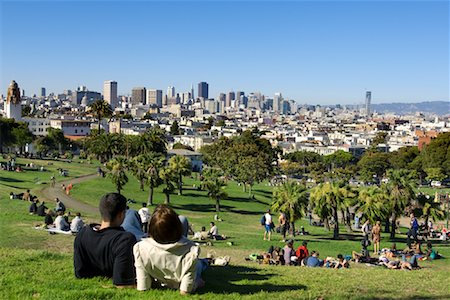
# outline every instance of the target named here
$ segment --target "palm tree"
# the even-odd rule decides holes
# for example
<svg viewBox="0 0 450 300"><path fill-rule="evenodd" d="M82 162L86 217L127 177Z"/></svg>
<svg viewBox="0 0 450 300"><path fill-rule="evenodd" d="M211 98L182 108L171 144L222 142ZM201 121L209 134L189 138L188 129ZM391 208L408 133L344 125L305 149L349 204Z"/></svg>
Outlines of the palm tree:
<svg viewBox="0 0 450 300"><path fill-rule="evenodd" d="M171 157L168 162L168 166L172 169L176 176L177 176L178 182L177 181L179 191L179 195L182 195L182 186L183 184L182 179L183 175L190 175L191 173L191 163L189 159L183 156L179 155L174 155L176 156Z"/></svg>
<svg viewBox="0 0 450 300"><path fill-rule="evenodd" d="M342 215L344 224L345 224L347 232L352 232L351 225L350 208L355 206L358 202L357 198L358 194L358 190L352 187L347 184L348 181L341 181L339 184L340 188L340 192L342 199L341 198L340 208Z"/></svg>
<svg viewBox="0 0 450 300"><path fill-rule="evenodd" d="M102 100L97 100L90 104L89 106L93 114L98 120L98 133L100 133L100 123L102 118L104 117L108 117L112 116L113 112L112 108L111 107L106 101Z"/></svg>
<svg viewBox="0 0 450 300"><path fill-rule="evenodd" d="M339 208L342 204L344 197L344 192L337 183L332 183L328 182L326 183L322 183L315 187L312 191L310 197L311 202L315 208L316 213L323 216L327 220L332 217L334 219L334 223L333 238L338 240L339 236L339 227L338 212Z"/></svg>
<svg viewBox="0 0 450 300"><path fill-rule="evenodd" d="M164 131L159 126L155 126L146 131L145 133L140 136L139 147L140 153L144 153L155 152L165 154L167 153L167 138Z"/></svg>
<svg viewBox="0 0 450 300"><path fill-rule="evenodd" d="M207 195L211 200L215 201L215 204L216 212L220 212L220 200L221 200L228 197L228 196L224 189L227 185L224 181L224 180L219 177L216 177L212 178L206 178L202 184L202 188L206 190L207 191Z"/></svg>
<svg viewBox="0 0 450 300"><path fill-rule="evenodd" d="M153 205L153 200L154 188L160 185L161 179L159 174L159 170L161 170L163 166L164 161L164 157L159 154L154 152L151 152L143 155L143 161L147 183L149 187L148 205Z"/></svg>
<svg viewBox="0 0 450 300"><path fill-rule="evenodd" d="M419 210L417 213L415 209L415 215L423 217L425 220L425 225L427 232L428 230L428 222L430 218L434 221L440 220L444 220L445 214L443 210L442 210L440 206L440 202L435 202L433 198L426 195L422 194L417 197Z"/></svg>
<svg viewBox="0 0 450 300"><path fill-rule="evenodd" d="M363 214L372 224L379 220L385 220L388 215L387 204L387 200L386 196L383 192L379 187L369 187L371 188L360 190L359 197L360 201L357 205L357 211Z"/></svg>
<svg viewBox="0 0 450 300"><path fill-rule="evenodd" d="M140 184L140 190L144 192L144 185L146 178L146 170L145 159L143 155L141 155L135 157L131 159L129 166L129 168L131 172L138 180Z"/></svg>
<svg viewBox="0 0 450 300"><path fill-rule="evenodd" d="M122 190L124 185L128 182L128 178L126 174L127 166L127 160L123 157L117 157L108 162L107 167L111 172L109 174L113 183L116 187L117 192L120 194L121 190Z"/></svg>
<svg viewBox="0 0 450 300"><path fill-rule="evenodd" d="M281 186L275 188L273 192L273 201L271 206L271 210L278 211L285 213L292 229L293 235L295 235L295 222L303 216L306 210L308 205L308 201L307 188L303 185L296 182L292 180L289 180L284 182Z"/></svg>
<svg viewBox="0 0 450 300"><path fill-rule="evenodd" d="M170 195L175 189L175 185L173 184L177 182L177 177L172 168L168 166L166 166L159 171L159 176L163 182L164 182L165 186L163 189L163 193L165 194L165 204L168 205L170 204Z"/></svg>
<svg viewBox="0 0 450 300"><path fill-rule="evenodd" d="M388 198L387 209L391 216L391 229L390 238L393 239L395 238L396 221L398 216L401 215L410 204L415 197L413 186L413 181L409 171L400 169L401 170L391 170L393 169L387 171L388 182L387 184L383 184L382 188L387 198Z"/></svg>

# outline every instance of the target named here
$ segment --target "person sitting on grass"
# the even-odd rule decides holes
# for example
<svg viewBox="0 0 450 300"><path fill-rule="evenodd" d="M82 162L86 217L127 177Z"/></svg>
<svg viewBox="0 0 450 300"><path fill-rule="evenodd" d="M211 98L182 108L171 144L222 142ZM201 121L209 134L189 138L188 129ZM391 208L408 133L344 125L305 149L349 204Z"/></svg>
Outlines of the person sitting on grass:
<svg viewBox="0 0 450 300"><path fill-rule="evenodd" d="M31 202L29 209L29 214L32 215L37 213L37 203L40 202L36 199L33 199Z"/></svg>
<svg viewBox="0 0 450 300"><path fill-rule="evenodd" d="M295 252L293 248L294 241L291 239L287 241L285 246L283 249L283 253L285 265L295 265L297 261L297 258Z"/></svg>
<svg viewBox="0 0 450 300"><path fill-rule="evenodd" d="M63 231L69 231L70 229L70 225L69 225L64 217L64 213L61 211L59 211L55 220L53 226L54 224L55 229Z"/></svg>
<svg viewBox="0 0 450 300"><path fill-rule="evenodd" d="M37 215L42 217L46 215L46 210L49 209L45 206L45 202L43 200L41 204L41 205L38 206L36 212Z"/></svg>
<svg viewBox="0 0 450 300"><path fill-rule="evenodd" d="M310 256L306 259L305 264L308 267L322 267L324 263L324 261L320 259L319 258L319 252L313 251L312 250L311 256Z"/></svg>
<svg viewBox="0 0 450 300"><path fill-rule="evenodd" d="M125 231L132 232L135 236L137 241L139 241L143 238L147 237L147 233L143 233L141 219L138 212L136 210L130 209L127 205L126 210L125 219L121 225Z"/></svg>
<svg viewBox="0 0 450 300"><path fill-rule="evenodd" d="M278 265L283 265L285 264L284 257L284 251L279 246L275 246L272 251L269 250L270 255L271 253L271 260L273 264Z"/></svg>
<svg viewBox="0 0 450 300"><path fill-rule="evenodd" d="M216 226L214 222L211 222L210 225L211 226L209 231L208 233L208 237L212 239L218 240L222 240L226 239L226 236L222 235L219 235L217 226Z"/></svg>
<svg viewBox="0 0 450 300"><path fill-rule="evenodd" d="M99 208L102 220L100 224L91 224L82 228L75 238L74 245L74 269L76 278L89 278L97 276L109 277L113 279L113 284L120 288L127 287L135 287L135 281L136 275L134 266L133 247L136 242L135 236L131 233L126 231L120 226L125 218L126 208L126 197L117 193L110 193L105 195L101 198Z"/></svg>
<svg viewBox="0 0 450 300"><path fill-rule="evenodd" d="M65 205L61 202L59 198L55 198L56 205L55 210L56 213L60 212L60 211L64 213L66 210L66 209Z"/></svg>
<svg viewBox="0 0 450 300"><path fill-rule="evenodd" d="M82 219L81 218L81 214L78 212L77 212L75 217L72 221L70 227L71 232L76 234L77 233L84 227L84 223Z"/></svg>
<svg viewBox="0 0 450 300"><path fill-rule="evenodd" d="M296 251L296 256L298 257L298 261L300 262L305 258L309 256L309 252L307 246L307 242L305 241L303 241L301 247L300 245Z"/></svg>
<svg viewBox="0 0 450 300"><path fill-rule="evenodd" d="M149 230L150 238L140 241L133 248L137 279L137 289L141 291L147 290L162 285L174 289L178 289L182 295L192 293L205 284L201 277L201 273L207 268L208 264L207 259L199 259L200 247L182 235L182 225L175 211L166 205L159 205L152 215L149 226Z"/></svg>

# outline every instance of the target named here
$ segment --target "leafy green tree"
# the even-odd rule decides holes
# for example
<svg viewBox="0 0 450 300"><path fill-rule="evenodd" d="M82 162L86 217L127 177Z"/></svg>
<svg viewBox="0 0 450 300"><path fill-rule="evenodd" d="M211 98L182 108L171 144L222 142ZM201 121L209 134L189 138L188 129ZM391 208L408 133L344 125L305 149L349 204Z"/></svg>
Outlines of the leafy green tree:
<svg viewBox="0 0 450 300"><path fill-rule="evenodd" d="M308 192L307 188L303 185L296 182L292 180L286 180L281 186L277 187L273 190L273 200L271 205L271 209L275 211L279 211L285 213L287 217L293 232L295 235L295 222L303 217L307 209L308 203Z"/></svg>
<svg viewBox="0 0 450 300"><path fill-rule="evenodd" d="M421 163L424 170L428 168L442 168L444 174L450 174L450 132L446 132L440 134L427 145L424 146L420 154Z"/></svg>
<svg viewBox="0 0 450 300"><path fill-rule="evenodd" d="M367 219L373 224L377 221L385 220L388 216L387 199L386 195L381 188L377 187L370 187L366 189L362 189L359 193L359 202L357 205L357 211L361 213Z"/></svg>
<svg viewBox="0 0 450 300"><path fill-rule="evenodd" d="M390 154L384 153L375 152L367 151L362 157L358 163L359 172L362 179L367 182L374 182L374 178L380 179L386 171L390 166L388 159Z"/></svg>
<svg viewBox="0 0 450 300"><path fill-rule="evenodd" d="M107 163L107 167L110 171L109 175L113 183L116 187L117 192L120 194L121 190L123 190L124 185L128 182L128 178L126 173L128 164L128 161L123 157L116 157Z"/></svg>
<svg viewBox="0 0 450 300"><path fill-rule="evenodd" d="M385 131L378 131L376 135L372 141L371 147L374 148L381 144L385 144L387 141L388 133Z"/></svg>
<svg viewBox="0 0 450 300"><path fill-rule="evenodd" d="M338 210L342 207L344 199L345 199L344 190L340 187L338 183L334 183L326 182L328 183L319 184L311 191L310 198L311 203L316 213L321 216L327 220L333 218L334 223L333 238L338 240L339 236L339 229Z"/></svg>
<svg viewBox="0 0 450 300"><path fill-rule="evenodd" d="M441 202L435 202L433 198L427 195L421 194L417 198L417 202L418 204L414 211L415 216L424 218L426 230L428 231L428 222L430 218L435 222L439 220L443 220L445 218L445 214L441 207Z"/></svg>
<svg viewBox="0 0 450 300"><path fill-rule="evenodd" d="M171 135L178 135L180 134L180 130L179 125L177 120L174 120L170 128L170 131Z"/></svg>
<svg viewBox="0 0 450 300"><path fill-rule="evenodd" d="M9 146L13 144L15 139L12 130L13 129L15 125L15 121L11 119L1 118L0 119L0 153L3 153L3 147L5 147Z"/></svg>
<svg viewBox="0 0 450 300"><path fill-rule="evenodd" d="M348 166L353 163L355 159L353 155L351 153L343 151L344 150L338 150L332 154L324 156L323 160L329 171L330 171L336 168L344 168Z"/></svg>
<svg viewBox="0 0 450 300"><path fill-rule="evenodd" d="M179 143L175 143L172 148L173 149L182 149L192 151L193 151L195 150L191 147L190 146Z"/></svg>
<svg viewBox="0 0 450 300"><path fill-rule="evenodd" d="M431 181L435 180L440 181L444 180L447 176L443 173L442 168L437 167L435 168L429 168L425 169L425 171L427 175L426 179L430 181Z"/></svg>
<svg viewBox="0 0 450 300"><path fill-rule="evenodd" d="M215 206L216 212L220 212L220 201L228 197L227 193L225 192L225 188L227 185L224 180L219 177L205 177L205 179L202 183L202 188L207 191L207 195L211 200L215 201Z"/></svg>
<svg viewBox="0 0 450 300"><path fill-rule="evenodd" d="M401 169L399 170L391 170L393 169L387 171L388 183L382 185L382 188L388 201L387 202L387 210L391 217L391 231L390 238L394 240L395 236L396 220L405 210L411 203L411 201L415 199L414 186L414 181L411 177L411 173L406 170Z"/></svg>
<svg viewBox="0 0 450 300"><path fill-rule="evenodd" d="M393 169L415 169L413 165L412 164L414 160L418 157L420 153L417 146L414 147L403 147L398 150L391 153L389 157L389 161Z"/></svg>
<svg viewBox="0 0 450 300"><path fill-rule="evenodd" d="M310 173L311 171L311 166L314 164L318 164L322 163L322 157L318 154L313 152L303 151L295 151L297 152L290 153L285 156L285 159L290 160L288 161L295 162L301 164L301 165L303 169L303 173Z"/></svg>
<svg viewBox="0 0 450 300"><path fill-rule="evenodd" d="M101 128L100 126L102 118L108 117L112 116L113 112L112 108L111 107L106 101L102 100L97 100L90 104L89 106L95 118L97 118L98 122L98 132L100 133Z"/></svg>
<svg viewBox="0 0 450 300"><path fill-rule="evenodd" d="M12 129L12 134L14 138L14 140L13 145L19 147L22 153L23 148L26 144L30 144L33 140L34 139L33 134L29 131L28 126L26 123L22 122L16 122L14 127Z"/></svg>
<svg viewBox="0 0 450 300"><path fill-rule="evenodd" d="M168 166L173 169L174 174L176 175L178 180L177 182L179 193L179 195L182 195L183 177L184 176L190 175L192 170L191 161L187 158L183 156L179 155L175 155L170 158L168 162Z"/></svg>
<svg viewBox="0 0 450 300"><path fill-rule="evenodd" d="M163 193L165 194L165 204L169 205L170 203L170 195L175 189L175 185L177 182L177 176L174 171L174 169L168 166L166 166L159 171L159 176L165 185L163 189Z"/></svg>
<svg viewBox="0 0 450 300"><path fill-rule="evenodd" d="M154 152L150 152L152 153L147 153L142 155L145 172L146 180L149 187L148 205L153 205L153 199L154 189L161 184L162 180L159 174L160 171L163 167L164 162L164 158L161 154Z"/></svg>
<svg viewBox="0 0 450 300"><path fill-rule="evenodd" d="M146 168L145 159L143 155L133 157L130 162L128 167L132 174L133 175L138 179L140 186L140 190L144 192L144 186L146 178Z"/></svg>

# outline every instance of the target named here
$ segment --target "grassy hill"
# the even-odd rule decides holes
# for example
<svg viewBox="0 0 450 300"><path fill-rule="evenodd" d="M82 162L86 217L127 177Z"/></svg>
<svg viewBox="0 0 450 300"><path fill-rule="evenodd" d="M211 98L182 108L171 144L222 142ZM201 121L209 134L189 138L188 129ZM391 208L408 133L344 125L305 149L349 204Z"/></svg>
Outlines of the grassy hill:
<svg viewBox="0 0 450 300"><path fill-rule="evenodd" d="M241 298L246 299L316 299L320 297L327 299L450 299L450 287L447 282L450 269L450 259L421 262L422 270L415 271L387 270L381 267L369 267L365 265L352 264L350 269L342 270L259 265L253 262L248 262L243 258L250 254L265 252L270 245L284 246L279 235L274 235L272 242L262 241L263 230L259 223L262 212L267 209L271 199L271 188L262 183L254 188L256 200L249 198L235 182L229 182L227 189L230 198L221 202L223 210L220 215L224 222L218 222L219 232L228 236L233 245L229 246L226 241L213 242L213 246L202 246L202 257L211 252L217 255L231 255L231 264L226 267L211 267L204 275L207 286L191 298L206 299ZM58 167L68 168L70 176L78 176L95 172L95 166L78 163L56 163L47 167L49 172L29 171L22 173L0 171L0 287L0 299L122 299L126 298L141 299L172 299L183 298L177 291L161 290L142 292L113 288L110 279L100 278L78 280L73 276L72 254L73 236L51 235L43 231L33 229L34 225L42 223L42 218L28 215L28 202L8 199L10 190L21 191L30 187L37 194ZM294 246L298 246L303 240L309 240L309 250L318 250L323 258L339 254L351 254L352 250L360 251L359 232L348 233L341 227L342 238L337 241L331 239L332 234L321 227L311 227L306 220L300 220L296 226L304 226L312 235L296 237ZM192 186L199 183L194 179L186 178L184 196L172 195L171 202L176 211L187 216L196 230L212 221L215 214L213 202L206 197L206 192L195 190ZM71 195L77 199L96 206L102 194L115 190L108 178L98 178L75 185ZM148 190L141 192L135 179L130 176L130 182L125 186L124 195L139 202L130 206L136 209L147 199ZM436 250L450 258L450 244L435 244ZM155 203L161 203L164 198L159 188L155 195ZM383 234L381 246L387 248L390 244L387 235ZM84 216L89 221L99 221L99 214ZM400 235L397 245L404 247L404 235Z"/></svg>

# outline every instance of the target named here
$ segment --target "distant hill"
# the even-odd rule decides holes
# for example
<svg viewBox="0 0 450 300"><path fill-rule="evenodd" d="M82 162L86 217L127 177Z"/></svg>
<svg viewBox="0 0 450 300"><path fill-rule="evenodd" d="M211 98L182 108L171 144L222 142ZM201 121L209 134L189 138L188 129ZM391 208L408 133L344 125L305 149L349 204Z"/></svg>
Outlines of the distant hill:
<svg viewBox="0 0 450 300"><path fill-rule="evenodd" d="M372 104L371 107L372 110L380 113L394 113L400 115L404 115L419 112L427 114L450 115L450 102L446 101L432 101L430 102L408 103L392 103Z"/></svg>

